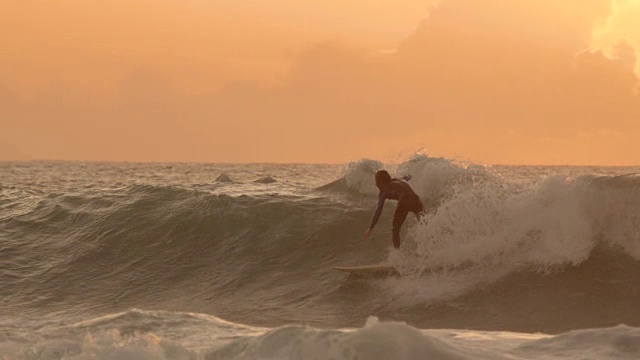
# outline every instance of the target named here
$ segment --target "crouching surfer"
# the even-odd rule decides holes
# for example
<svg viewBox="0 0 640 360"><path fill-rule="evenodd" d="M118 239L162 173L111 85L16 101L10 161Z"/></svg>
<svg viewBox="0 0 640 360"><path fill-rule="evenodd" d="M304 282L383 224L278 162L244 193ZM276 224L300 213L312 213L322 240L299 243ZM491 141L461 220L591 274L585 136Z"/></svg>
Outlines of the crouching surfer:
<svg viewBox="0 0 640 360"><path fill-rule="evenodd" d="M424 210L423 204L420 198L406 181L410 180L410 176L406 176L401 179L391 178L390 174L384 170L380 170L375 175L375 179L376 185L380 191L377 205L369 227L364 234L364 239L367 240L379 219L386 199L398 201L392 224L392 238L394 247L398 249L401 243L400 234L400 230L409 212L413 212L416 216L419 219Z"/></svg>

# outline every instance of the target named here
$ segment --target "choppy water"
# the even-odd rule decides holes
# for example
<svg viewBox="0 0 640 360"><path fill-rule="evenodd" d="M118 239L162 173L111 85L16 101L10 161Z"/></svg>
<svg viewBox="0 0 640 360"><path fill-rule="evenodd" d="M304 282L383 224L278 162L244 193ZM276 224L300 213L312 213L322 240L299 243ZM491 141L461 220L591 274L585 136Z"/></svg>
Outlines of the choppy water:
<svg viewBox="0 0 640 360"><path fill-rule="evenodd" d="M395 204L388 202L378 226L368 242L361 240L377 200L372 174L385 165L366 159L346 165L64 163L60 162L0 163L0 358L50 359L101 358L320 358L419 358L546 358L576 356L615 358L640 356L640 262L640 168L535 167L488 167L456 164L448 160L418 156L390 170L397 175L412 174L411 183L430 211L421 222L409 218L403 229L403 244L399 252L391 249L390 226ZM330 268L383 262L393 263L404 276L384 279L353 279Z"/></svg>

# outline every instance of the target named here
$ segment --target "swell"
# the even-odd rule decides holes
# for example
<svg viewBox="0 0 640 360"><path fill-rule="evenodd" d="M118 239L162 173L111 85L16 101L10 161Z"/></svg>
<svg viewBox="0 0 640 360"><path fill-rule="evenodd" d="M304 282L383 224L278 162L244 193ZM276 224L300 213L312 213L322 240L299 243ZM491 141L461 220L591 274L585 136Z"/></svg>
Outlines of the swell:
<svg viewBox="0 0 640 360"><path fill-rule="evenodd" d="M640 291L636 285L637 279L640 274L640 264L621 249L600 242L591 253L588 259L576 266L567 264L545 272L533 267L525 268L511 273L495 282L478 284L473 289L447 301L416 303L406 306L404 312L390 312L388 315L435 327L452 327L463 326L469 329L480 329L497 330L507 328L513 331L556 333L580 328L614 326L620 324L640 326L640 312L635 305L640 299Z"/></svg>
<svg viewBox="0 0 640 360"><path fill-rule="evenodd" d="M356 329L322 329L309 326L289 325L270 329L253 327L232 323L205 314L134 310L94 318L88 317L72 323L66 319L49 321L2 322L4 336L0 351L6 358L31 359L105 358L110 359L245 359L268 358L289 359L312 358L353 359L389 359L398 357L414 359L495 359L576 358L621 359L639 358L640 329L623 325L598 329L582 329L553 336L546 334L524 334L505 332L478 332L466 330L421 330L401 322L380 321L375 317L369 317L363 327L361 322Z"/></svg>
<svg viewBox="0 0 640 360"><path fill-rule="evenodd" d="M99 308L125 308L139 303L168 305L184 303L185 298L208 304L215 298L220 305L227 301L230 308L238 298L266 290L274 300L293 295L292 301L305 296L292 281L319 268L329 269L332 264L371 257L371 251L364 251L353 257L353 244L345 243L345 239L355 238L353 223L366 223L368 211L326 197L273 195L257 197L244 196L234 197L175 187L136 186L97 196L70 194L51 194L40 201L30 212L2 221L1 225L7 238L0 259L12 273L3 279L3 288L8 290L8 312L17 308L59 310L90 302ZM264 303L264 298L255 297L255 304Z"/></svg>
<svg viewBox="0 0 640 360"><path fill-rule="evenodd" d="M204 312L250 324L277 325L293 321L336 326L353 326L371 313L424 326L454 326L490 329L508 328L529 331L551 331L583 325L615 325L614 321L640 325L640 313L611 310L616 307L628 310L640 297L631 282L640 274L635 246L639 190L637 176L607 177L583 176L573 180L550 178L516 190L486 175L477 180L469 176L417 176L412 181L416 188L442 193L441 206L422 224L407 224L406 237L409 251L413 245L423 257L419 269L438 264L443 270L424 277L357 281L330 270L334 266L377 262L388 255L388 219L383 219L372 243L362 243L362 227L367 225L375 198L353 194L367 194L369 175L354 183L353 174L319 189L300 195L229 196L177 186L135 185L120 189L48 194L27 211L0 221L3 239L0 260L7 275L2 278L4 314L94 311L103 313L138 308ZM454 179L439 189L428 180ZM391 217L390 205L383 216Z"/></svg>

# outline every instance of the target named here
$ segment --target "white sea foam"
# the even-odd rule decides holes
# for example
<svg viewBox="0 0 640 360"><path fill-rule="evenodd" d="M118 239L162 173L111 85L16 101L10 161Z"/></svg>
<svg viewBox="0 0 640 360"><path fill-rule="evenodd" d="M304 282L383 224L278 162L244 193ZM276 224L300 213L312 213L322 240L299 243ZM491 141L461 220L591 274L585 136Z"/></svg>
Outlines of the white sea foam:
<svg viewBox="0 0 640 360"><path fill-rule="evenodd" d="M463 183L468 183L489 176L484 166L469 164L456 163L448 159L442 158L434 158L423 154L419 154L410 158L398 166L396 170L396 177L407 175L413 176L409 182L414 190L425 200L429 202L433 200L437 200L448 194L452 186Z"/></svg>
<svg viewBox="0 0 640 360"><path fill-rule="evenodd" d="M170 321L171 313L164 313L168 321L155 332L126 332L125 328L106 330L87 329L87 333L74 335L60 328L58 332L44 337L34 336L15 341L15 337L7 336L0 344L0 359L106 359L110 360L131 359L189 359L285 359L477 359L561 359L570 358L593 359L634 359L640 356L640 329L622 325L611 328L579 330L556 335L464 330L421 330L401 322L380 321L375 317L370 317L362 328L350 329L320 329L307 326L290 325L272 329L256 328L252 331L237 330L248 326L237 324L229 327L227 322L220 327L215 318L204 316L211 321L206 331ZM155 318L162 323L162 318Z"/></svg>
<svg viewBox="0 0 640 360"><path fill-rule="evenodd" d="M377 194L378 190L375 184L374 177L376 172L384 168L384 165L378 161L366 159L363 159L356 162L352 162L348 164L344 177L348 188L363 194Z"/></svg>
<svg viewBox="0 0 640 360"><path fill-rule="evenodd" d="M470 181L455 182L435 213L430 213L418 223L408 226L401 252L391 252L389 260L406 273L421 274L432 272L430 276L390 282L391 293L410 302L453 297L487 283L492 283L507 275L524 269L549 272L564 266L576 266L588 259L594 247L603 242L612 246L619 246L636 259L640 259L640 215L637 211L640 207L640 193L633 187L607 183L598 185L593 177L584 176L575 178L559 176L551 176L524 183L508 183L496 176L480 176ZM421 169L434 168L423 161L412 171L419 174Z"/></svg>
<svg viewBox="0 0 640 360"><path fill-rule="evenodd" d="M400 178L406 175L411 175L410 185L424 199L438 199L446 195L452 186L459 183L473 181L478 178L483 178L489 176L483 166L468 164L459 164L444 158L434 158L418 153L399 165L390 164L386 165L376 160L364 159L349 163L344 176L348 188L364 194L377 194L378 190L375 185L374 176L376 171L386 169L393 177Z"/></svg>

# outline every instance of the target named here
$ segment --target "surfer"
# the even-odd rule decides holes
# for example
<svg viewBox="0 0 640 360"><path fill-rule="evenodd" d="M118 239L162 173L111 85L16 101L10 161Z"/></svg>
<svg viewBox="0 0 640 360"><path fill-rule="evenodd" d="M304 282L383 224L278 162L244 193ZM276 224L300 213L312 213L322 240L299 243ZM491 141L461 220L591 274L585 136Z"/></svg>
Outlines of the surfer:
<svg viewBox="0 0 640 360"><path fill-rule="evenodd" d="M394 216L392 224L392 233L393 245L397 250L400 246L400 230L409 212L413 212L418 219L424 210L423 204L419 196L413 190L407 182L412 177L406 176L401 179L392 179L389 173L384 170L380 170L375 175L376 185L380 191L377 206L369 227L364 234L364 239L367 240L374 228L381 214L384 203L386 199L397 200L398 204Z"/></svg>

